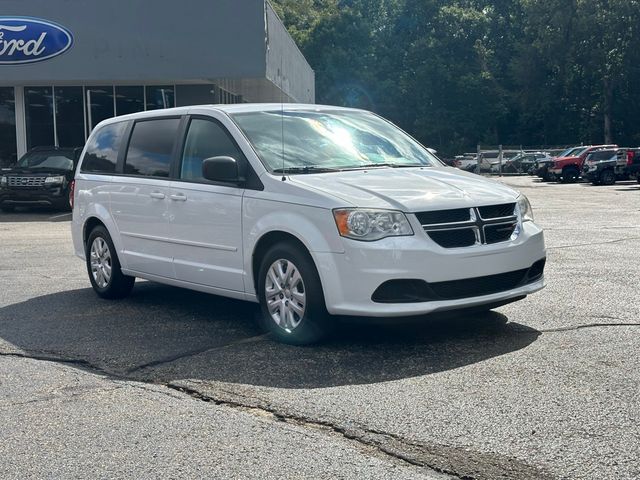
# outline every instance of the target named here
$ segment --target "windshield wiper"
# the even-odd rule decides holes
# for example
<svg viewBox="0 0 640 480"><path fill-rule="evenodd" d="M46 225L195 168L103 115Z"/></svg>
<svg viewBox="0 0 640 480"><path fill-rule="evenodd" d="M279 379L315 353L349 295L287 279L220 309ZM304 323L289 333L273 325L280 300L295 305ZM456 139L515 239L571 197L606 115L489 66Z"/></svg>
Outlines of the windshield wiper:
<svg viewBox="0 0 640 480"><path fill-rule="evenodd" d="M371 164L366 164L354 166L348 168L349 170L364 169L376 167L404 168L428 167L431 165L411 164L405 164L383 163L369 163Z"/></svg>
<svg viewBox="0 0 640 480"><path fill-rule="evenodd" d="M335 168L309 165L306 166L297 166L282 168L274 169L272 173L313 173L334 172L338 172L342 170Z"/></svg>

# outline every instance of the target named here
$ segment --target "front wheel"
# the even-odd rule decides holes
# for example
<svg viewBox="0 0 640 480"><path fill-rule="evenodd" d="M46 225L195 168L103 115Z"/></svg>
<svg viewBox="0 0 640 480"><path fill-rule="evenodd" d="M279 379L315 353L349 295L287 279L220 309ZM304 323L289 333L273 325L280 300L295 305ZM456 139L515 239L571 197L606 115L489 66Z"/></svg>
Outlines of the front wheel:
<svg viewBox="0 0 640 480"><path fill-rule="evenodd" d="M572 167L568 167L570 168L565 169L562 174L562 179L563 183L574 183L578 180L580 172L579 172L577 168Z"/></svg>
<svg viewBox="0 0 640 480"><path fill-rule="evenodd" d="M616 177L613 171L609 170L604 170L600 175L600 182L604 185L611 185L615 184L616 180Z"/></svg>
<svg viewBox="0 0 640 480"><path fill-rule="evenodd" d="M87 241L85 254L88 273L90 281L94 290L98 296L107 299L115 299L127 297L133 288L135 281L135 277L127 276L122 273L119 260L111 238L105 227L97 226L90 233Z"/></svg>
<svg viewBox="0 0 640 480"><path fill-rule="evenodd" d="M262 325L280 341L288 344L303 345L315 343L326 337L330 330L330 318L326 310L320 278L313 262L308 253L292 242L277 244L270 248L261 260L258 276L258 294L261 312L260 319Z"/></svg>

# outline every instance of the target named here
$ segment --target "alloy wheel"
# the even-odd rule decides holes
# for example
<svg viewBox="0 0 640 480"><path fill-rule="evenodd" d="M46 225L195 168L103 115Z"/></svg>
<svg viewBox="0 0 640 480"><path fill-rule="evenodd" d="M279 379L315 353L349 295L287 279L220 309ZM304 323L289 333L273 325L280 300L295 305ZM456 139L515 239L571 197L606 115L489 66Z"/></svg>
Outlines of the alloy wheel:
<svg viewBox="0 0 640 480"><path fill-rule="evenodd" d="M110 251L108 245L104 239L100 237L96 237L91 245L90 254L91 273L96 284L99 288L106 288L110 282L112 274L112 260Z"/></svg>
<svg viewBox="0 0 640 480"><path fill-rule="evenodd" d="M273 321L282 329L289 332L298 327L304 317L306 305L306 293L303 279L297 267L290 260L280 259L274 262L267 271L265 286L265 295L268 311Z"/></svg>

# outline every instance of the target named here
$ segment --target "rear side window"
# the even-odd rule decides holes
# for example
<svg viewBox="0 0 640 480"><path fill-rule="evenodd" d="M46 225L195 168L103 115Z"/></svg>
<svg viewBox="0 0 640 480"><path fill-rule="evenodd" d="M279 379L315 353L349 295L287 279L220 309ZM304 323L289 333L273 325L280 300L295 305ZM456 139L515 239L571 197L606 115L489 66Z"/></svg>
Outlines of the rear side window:
<svg viewBox="0 0 640 480"><path fill-rule="evenodd" d="M115 173L119 148L127 125L126 121L107 125L101 128L92 138L87 147L81 169L82 172L111 174Z"/></svg>
<svg viewBox="0 0 640 480"><path fill-rule="evenodd" d="M244 161L244 156L230 137L226 130L216 122L197 118L195 118L190 123L183 153L180 178L184 180L202 182L208 182L202 176L202 163L204 159L219 156L229 156L234 158L240 163Z"/></svg>
<svg viewBox="0 0 640 480"><path fill-rule="evenodd" d="M160 119L137 122L134 126L127 151L124 168L124 174L159 177L169 177L173 147L180 122L180 118L164 118Z"/></svg>

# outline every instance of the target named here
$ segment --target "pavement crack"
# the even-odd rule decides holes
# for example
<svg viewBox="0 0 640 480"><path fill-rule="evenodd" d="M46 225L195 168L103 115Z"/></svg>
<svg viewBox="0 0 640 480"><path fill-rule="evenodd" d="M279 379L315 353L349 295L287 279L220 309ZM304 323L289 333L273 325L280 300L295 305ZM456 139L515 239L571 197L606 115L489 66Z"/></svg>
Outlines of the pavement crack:
<svg viewBox="0 0 640 480"><path fill-rule="evenodd" d="M202 392L182 384L167 383L166 387L190 396L194 399L270 418L276 421L300 427L326 431L332 434L338 435L360 447L391 460L423 469L444 479L465 480L519 480L530 479L545 480L553 478L549 473L514 458L496 454L475 452L460 447L412 442L398 435L351 424L343 425L327 420L311 418L275 407L256 397L241 396L228 392L223 392L223 396L217 397Z"/></svg>
<svg viewBox="0 0 640 480"><path fill-rule="evenodd" d="M614 327L640 327L640 323L626 323L622 322L618 323L609 323L604 322L600 323L592 323L573 326L560 327L547 329L538 330L543 333L551 333L558 332L575 331L583 329L597 328ZM611 317L604 317L607 318L613 318Z"/></svg>
<svg viewBox="0 0 640 480"><path fill-rule="evenodd" d="M87 371L104 376L122 380L130 380L129 378L115 372L113 372L97 366L85 360L79 359L72 359L60 357L54 355L50 355L46 353L36 353L32 352L28 353L16 352L0 352L0 357L9 357L27 359L74 366L82 370Z"/></svg>
<svg viewBox="0 0 640 480"><path fill-rule="evenodd" d="M222 345L211 345L178 354L160 359L136 366L127 370L126 373L129 374L135 373L145 369L156 367L177 361L186 358L217 350L225 349L244 344L257 342L266 338L269 334L263 334L257 336L251 337Z"/></svg>
<svg viewBox="0 0 640 480"><path fill-rule="evenodd" d="M589 246L602 245L612 244L624 242L632 240L636 240L640 239L637 235L636 237L630 237L619 239L607 241L586 243L578 244L567 245L553 246L548 246L547 250L565 249L572 248L585 247Z"/></svg>

